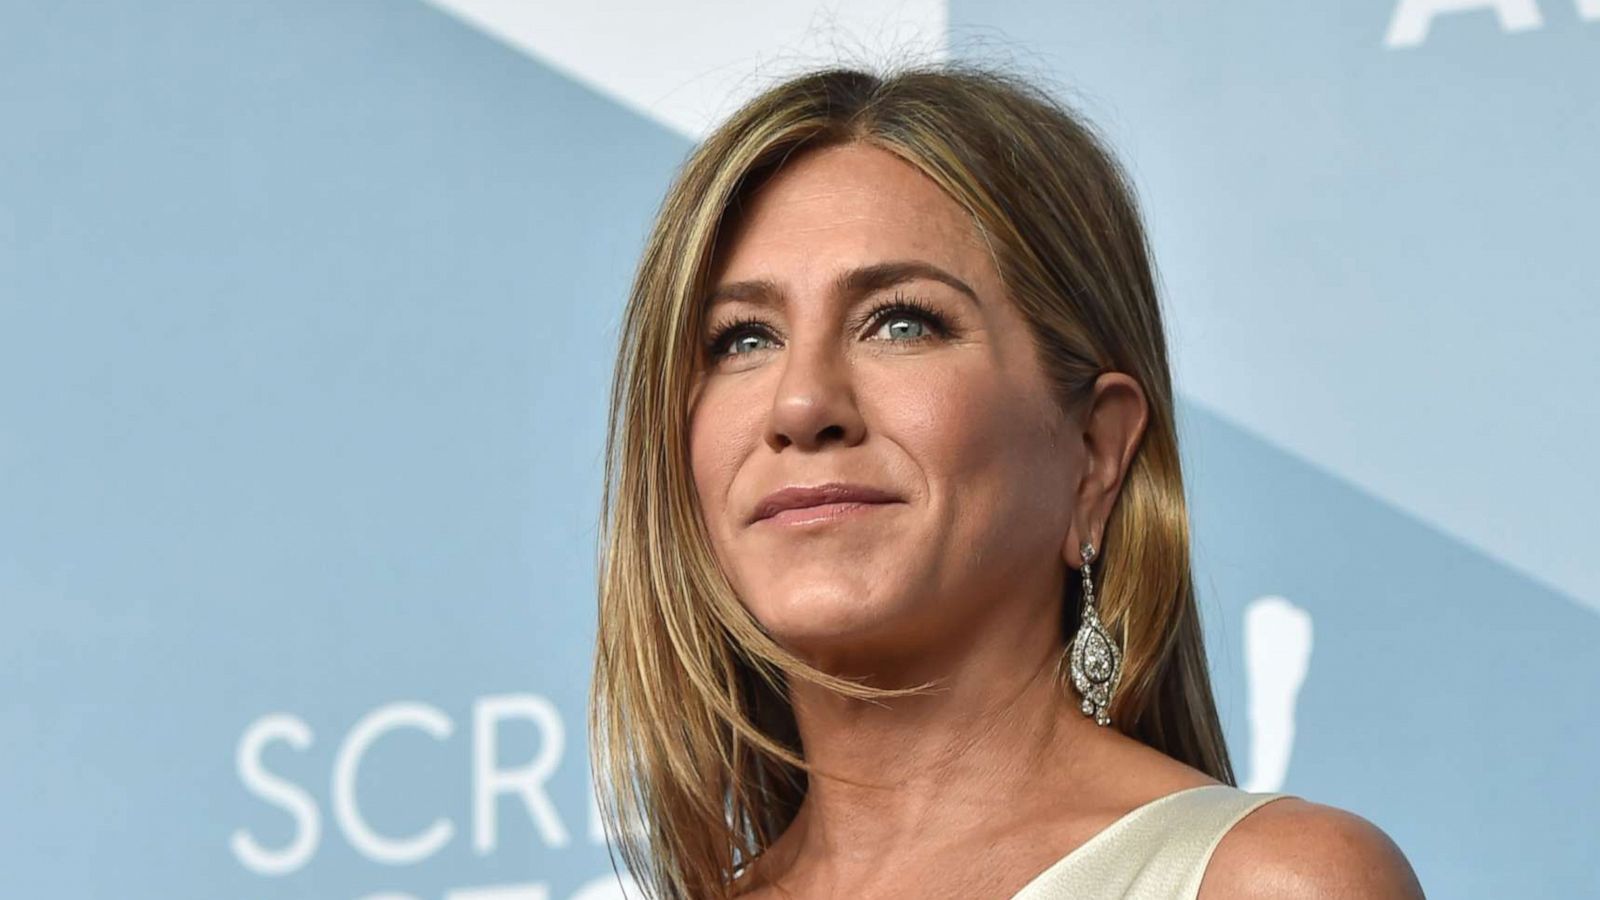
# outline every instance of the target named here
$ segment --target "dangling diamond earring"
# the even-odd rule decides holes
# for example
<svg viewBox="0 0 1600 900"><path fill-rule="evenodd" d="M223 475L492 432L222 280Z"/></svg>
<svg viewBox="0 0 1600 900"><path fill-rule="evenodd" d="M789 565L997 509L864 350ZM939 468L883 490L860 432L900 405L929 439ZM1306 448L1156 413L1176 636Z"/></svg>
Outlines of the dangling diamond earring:
<svg viewBox="0 0 1600 900"><path fill-rule="evenodd" d="M1109 709L1121 675L1122 653L1096 613L1090 564L1095 551L1092 543L1082 543L1080 550L1083 560L1081 570L1084 601L1080 627L1074 635L1070 649L1070 666L1073 685L1082 697L1081 711L1102 726L1110 725Z"/></svg>

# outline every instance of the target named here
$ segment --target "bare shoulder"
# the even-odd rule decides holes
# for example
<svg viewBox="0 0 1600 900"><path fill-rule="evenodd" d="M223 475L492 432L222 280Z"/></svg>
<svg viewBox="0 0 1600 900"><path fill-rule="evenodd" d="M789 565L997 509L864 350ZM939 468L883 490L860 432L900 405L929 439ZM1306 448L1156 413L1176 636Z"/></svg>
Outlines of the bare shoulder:
<svg viewBox="0 0 1600 900"><path fill-rule="evenodd" d="M1261 805L1239 821L1219 842L1205 872L1198 896L1201 900L1224 898L1423 898L1422 888L1409 862L1394 841L1376 825L1352 812L1287 796Z"/></svg>

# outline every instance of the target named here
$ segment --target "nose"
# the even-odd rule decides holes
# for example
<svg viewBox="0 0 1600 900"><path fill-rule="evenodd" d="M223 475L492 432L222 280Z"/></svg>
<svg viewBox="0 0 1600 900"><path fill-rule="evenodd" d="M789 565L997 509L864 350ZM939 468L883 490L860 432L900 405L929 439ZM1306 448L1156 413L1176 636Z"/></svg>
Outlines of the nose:
<svg viewBox="0 0 1600 900"><path fill-rule="evenodd" d="M784 367L773 402L766 435L767 443L776 451L792 446L807 450L819 450L832 441L848 447L860 443L864 435L865 427L856 399L851 366L835 341L817 341L805 347L796 341L786 349L781 363Z"/></svg>

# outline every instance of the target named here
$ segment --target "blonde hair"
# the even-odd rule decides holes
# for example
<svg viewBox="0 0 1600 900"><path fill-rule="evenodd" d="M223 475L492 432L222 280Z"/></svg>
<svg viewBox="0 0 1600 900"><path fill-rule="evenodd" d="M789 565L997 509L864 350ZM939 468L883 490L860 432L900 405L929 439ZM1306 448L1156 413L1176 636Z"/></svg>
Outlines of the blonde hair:
<svg viewBox="0 0 1600 900"><path fill-rule="evenodd" d="M749 863L787 828L804 798L808 775L785 686L795 677L854 697L882 699L920 690L872 688L813 668L768 638L741 603L714 558L688 463L687 419L699 353L707 280L726 215L798 150L859 142L892 152L933 179L966 209L989 242L1010 297L1027 320L1064 410L1082 402L1102 371L1123 371L1139 381L1148 401L1148 423L1108 520L1096 558L1097 609L1125 651L1124 673L1111 710L1115 728L1230 785L1235 781L1213 699L1190 570L1188 523L1164 330L1147 244L1131 184L1102 141L1077 114L1023 78L971 64L945 62L879 75L845 67L814 71L771 88L738 110L694 151L678 172L649 235L627 304L610 400L600 536L598 632L590 711L591 751L605 825L637 883L650 897L727 898ZM1078 627L1081 589L1068 577L1062 604L1063 643ZM1055 673L1065 695L1064 665Z"/></svg>

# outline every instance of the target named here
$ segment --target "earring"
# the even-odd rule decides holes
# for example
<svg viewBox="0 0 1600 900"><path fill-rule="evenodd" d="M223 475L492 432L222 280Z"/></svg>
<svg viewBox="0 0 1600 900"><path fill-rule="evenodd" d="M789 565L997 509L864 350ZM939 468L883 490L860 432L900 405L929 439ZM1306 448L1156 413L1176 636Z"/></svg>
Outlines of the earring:
<svg viewBox="0 0 1600 900"><path fill-rule="evenodd" d="M1074 635L1070 649L1070 666L1073 685L1082 697L1081 711L1087 716L1093 716L1100 726L1110 725L1109 709L1122 671L1122 652L1096 614L1090 563L1095 551L1092 543L1082 543L1080 550L1083 560L1081 571L1084 601L1080 627Z"/></svg>

